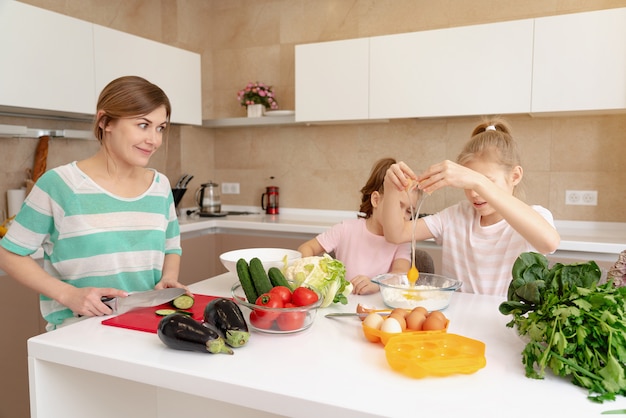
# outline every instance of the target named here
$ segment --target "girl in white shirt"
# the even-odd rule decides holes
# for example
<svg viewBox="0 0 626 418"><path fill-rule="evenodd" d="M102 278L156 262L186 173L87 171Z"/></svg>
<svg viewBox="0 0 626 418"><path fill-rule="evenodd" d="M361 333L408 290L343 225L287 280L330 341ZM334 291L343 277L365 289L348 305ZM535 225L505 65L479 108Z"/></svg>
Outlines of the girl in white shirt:
<svg viewBox="0 0 626 418"><path fill-rule="evenodd" d="M408 187L417 182L420 189L429 194L446 186L464 189L467 201L463 201L436 214L418 220L415 234L416 240L434 239L442 248L442 275L459 279L463 282L461 290L465 292L505 296L511 280L511 269L516 258L523 252L533 251L548 255L556 250L560 241L550 211L540 206L529 206L517 197L523 174L517 146L505 121L499 118L481 123L473 130L471 138L454 162L446 160L432 166L418 176L403 162L392 165L386 173L385 186L388 203L383 207L382 220L385 236L390 242L397 243L411 241L412 222L402 220L400 202Z"/></svg>

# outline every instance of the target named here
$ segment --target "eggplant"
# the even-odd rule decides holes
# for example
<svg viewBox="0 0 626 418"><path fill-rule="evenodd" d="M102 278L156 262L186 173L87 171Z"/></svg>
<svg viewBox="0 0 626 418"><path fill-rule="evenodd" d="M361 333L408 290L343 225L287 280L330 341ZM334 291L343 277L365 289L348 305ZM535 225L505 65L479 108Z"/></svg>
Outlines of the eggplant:
<svg viewBox="0 0 626 418"><path fill-rule="evenodd" d="M233 300L226 298L217 298L212 300L206 305L203 316L205 323L215 326L220 331L228 345L232 347L241 347L247 343L250 335L247 323L241 310L237 304Z"/></svg>
<svg viewBox="0 0 626 418"><path fill-rule="evenodd" d="M161 341L168 347L179 350L201 352L233 354L233 351L226 344L223 338L213 329L203 326L200 322L185 314L176 312L162 318L158 325L157 334Z"/></svg>

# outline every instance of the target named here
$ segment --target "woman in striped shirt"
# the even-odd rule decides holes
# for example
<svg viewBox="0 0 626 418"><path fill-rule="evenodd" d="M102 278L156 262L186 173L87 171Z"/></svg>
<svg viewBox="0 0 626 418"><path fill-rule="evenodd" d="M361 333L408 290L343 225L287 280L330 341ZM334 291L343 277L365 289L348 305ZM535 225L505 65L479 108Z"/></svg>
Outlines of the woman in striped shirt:
<svg viewBox="0 0 626 418"><path fill-rule="evenodd" d="M21 283L40 293L41 312L51 330L76 318L111 314L111 309L101 301L101 297L124 297L130 292L171 287L184 287L178 280L181 250L178 224L169 181L163 174L147 167L150 158L161 145L168 127L171 108L167 95L157 86L140 77L128 76L114 80L104 88L99 98L93 132L101 145L99 151L87 159L58 167L45 173L36 183L6 235L0 242L0 268ZM29 256L43 247L43 268Z"/></svg>
<svg viewBox="0 0 626 418"><path fill-rule="evenodd" d="M553 217L549 210L538 205L529 206L517 197L523 173L516 144L505 121L501 119L494 119L480 124L475 128L469 141L459 155L456 163L447 160L432 166L418 176L403 162L393 165L387 172L384 185L389 200L398 202L413 180L419 182L419 189L431 193L443 187L449 186L465 190L466 200L447 208L436 214L419 219L416 226L416 240L434 239L442 248L442 275L460 279L463 283L461 290L465 292L505 296L512 278L511 272L515 259L523 252L533 251L548 255L556 250L560 241L560 237L554 226ZM383 225L386 239L395 243L411 241L412 224L403 220L402 208L399 203L395 205L386 204L383 209Z"/></svg>

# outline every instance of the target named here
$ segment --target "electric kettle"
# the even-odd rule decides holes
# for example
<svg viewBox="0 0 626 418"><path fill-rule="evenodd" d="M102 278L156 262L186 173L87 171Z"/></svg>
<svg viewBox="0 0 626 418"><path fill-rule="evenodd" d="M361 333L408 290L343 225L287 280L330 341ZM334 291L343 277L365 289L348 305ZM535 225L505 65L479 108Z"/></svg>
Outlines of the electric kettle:
<svg viewBox="0 0 626 418"><path fill-rule="evenodd" d="M195 194L196 201L200 209L200 215L205 214L219 214L221 211L221 201L218 184L211 181L207 183L202 184Z"/></svg>

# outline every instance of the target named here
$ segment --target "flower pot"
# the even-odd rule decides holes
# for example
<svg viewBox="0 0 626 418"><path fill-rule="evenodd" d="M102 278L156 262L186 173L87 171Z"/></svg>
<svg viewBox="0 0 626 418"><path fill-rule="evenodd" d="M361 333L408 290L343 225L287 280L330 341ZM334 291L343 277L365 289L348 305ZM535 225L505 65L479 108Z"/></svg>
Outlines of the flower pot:
<svg viewBox="0 0 626 418"><path fill-rule="evenodd" d="M254 104L252 105L248 105L247 108L247 116L250 117L260 117L264 116L265 106L261 104Z"/></svg>

